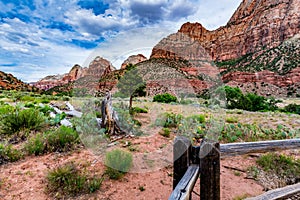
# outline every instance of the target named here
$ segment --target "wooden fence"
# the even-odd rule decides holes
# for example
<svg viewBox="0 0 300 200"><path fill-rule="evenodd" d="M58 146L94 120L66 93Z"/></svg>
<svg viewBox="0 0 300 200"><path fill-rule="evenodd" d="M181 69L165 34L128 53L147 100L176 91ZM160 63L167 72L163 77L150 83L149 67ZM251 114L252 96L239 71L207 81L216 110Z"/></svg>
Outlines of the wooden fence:
<svg viewBox="0 0 300 200"><path fill-rule="evenodd" d="M241 155L251 153L263 153L265 152L300 148L300 139L266 141L242 143L220 144L212 140L206 139L202 139L200 146L192 146L190 140L181 136L175 138L173 149L174 164L173 165L173 191L168 200L190 200L196 181L200 175L200 199L207 200L220 200L220 157ZM296 185L293 189L294 194L300 193L300 186ZM286 196L291 195L291 190L289 187L286 191ZM281 194L285 193L285 189L282 189ZM272 199L284 199L283 197L277 198Z"/></svg>

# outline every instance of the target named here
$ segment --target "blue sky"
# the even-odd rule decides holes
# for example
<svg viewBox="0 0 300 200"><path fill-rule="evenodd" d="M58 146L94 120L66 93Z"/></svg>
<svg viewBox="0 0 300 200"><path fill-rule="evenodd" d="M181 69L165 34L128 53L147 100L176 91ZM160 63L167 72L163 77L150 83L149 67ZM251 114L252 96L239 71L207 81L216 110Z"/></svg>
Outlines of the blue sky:
<svg viewBox="0 0 300 200"><path fill-rule="evenodd" d="M11 73L25 82L36 81L47 75L68 72L75 63L85 66L96 56L101 56L111 61L115 67L119 68L122 61L131 54L142 53L149 57L152 47L164 37L177 31L184 22L199 22L206 28L211 30L225 24L241 2L240 0L136 0L62 0L0 0L0 71Z"/></svg>

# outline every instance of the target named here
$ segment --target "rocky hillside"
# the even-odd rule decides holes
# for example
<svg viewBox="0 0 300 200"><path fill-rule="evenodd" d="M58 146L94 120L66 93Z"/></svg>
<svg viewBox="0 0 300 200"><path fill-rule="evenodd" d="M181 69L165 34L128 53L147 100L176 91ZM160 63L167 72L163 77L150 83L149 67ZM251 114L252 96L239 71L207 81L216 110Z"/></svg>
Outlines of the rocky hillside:
<svg viewBox="0 0 300 200"><path fill-rule="evenodd" d="M122 62L121 69L125 69L127 65L131 64L135 65L148 59L144 56L145 55L139 54L137 55L133 55L129 56L123 63Z"/></svg>
<svg viewBox="0 0 300 200"><path fill-rule="evenodd" d="M295 96L300 90L298 86L300 82L299 75L300 60L299 43L300 23L300 2L296 0L244 0L226 25L213 31L206 30L200 23L185 23L178 32L163 39L153 48L151 58L181 59L183 55L190 62L196 63L196 68L199 58L195 57L200 49L204 49L206 54L216 63L225 82L230 85L241 87L245 91L250 91L265 95ZM186 41L186 37L189 37L191 41L195 42L182 52L177 51L178 41Z"/></svg>
<svg viewBox="0 0 300 200"><path fill-rule="evenodd" d="M90 86L94 88L97 88L97 83L100 78L101 77L106 73L113 71L115 69L108 60L98 56L89 64L89 67L83 68L79 65L74 65L71 70L67 73L62 75L54 75L48 76L35 83L34 85L39 88L44 90L48 90L57 86L56 88L60 87L58 86L63 86L75 81L78 81L78 84L72 84L72 85L80 87ZM77 80L81 79L81 81Z"/></svg>
<svg viewBox="0 0 300 200"><path fill-rule="evenodd" d="M39 90L39 89L33 86L23 82L15 77L11 74L7 74L1 71L0 72L0 90L12 90L23 91L38 92Z"/></svg>

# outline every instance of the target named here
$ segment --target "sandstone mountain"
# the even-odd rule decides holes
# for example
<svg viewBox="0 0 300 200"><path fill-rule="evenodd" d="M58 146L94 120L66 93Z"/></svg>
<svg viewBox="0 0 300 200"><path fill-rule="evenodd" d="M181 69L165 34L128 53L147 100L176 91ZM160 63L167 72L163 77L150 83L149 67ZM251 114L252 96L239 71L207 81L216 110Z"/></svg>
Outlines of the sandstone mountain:
<svg viewBox="0 0 300 200"><path fill-rule="evenodd" d="M223 81L230 85L237 85L245 91L255 92L265 95L295 96L300 91L299 84L299 69L300 65L299 46L300 21L300 2L296 0L244 0L226 25L213 31L206 30L200 23L185 23L178 32L163 39L153 48L151 58L183 59L193 62L200 59L194 56L198 55L199 49L203 48L208 56L216 63L223 78ZM194 43L190 48L186 48L184 52L177 52L179 41L185 40L188 36ZM195 68L199 67L196 62Z"/></svg>
<svg viewBox="0 0 300 200"><path fill-rule="evenodd" d="M144 56L145 55L139 54L137 55L133 55L129 56L123 63L122 62L121 69L125 69L127 65L131 64L135 65L148 59Z"/></svg>
<svg viewBox="0 0 300 200"><path fill-rule="evenodd" d="M24 91L35 92L39 92L39 89L33 86L23 82L15 77L11 74L3 73L5 72L0 71L0 90L11 90Z"/></svg>
<svg viewBox="0 0 300 200"><path fill-rule="evenodd" d="M67 73L62 75L54 75L48 76L40 80L34 84L37 87L44 90L48 90L54 87L58 88L59 86L63 86L73 82L78 81L78 84L73 84L79 87L89 85L87 84L92 84L91 87L96 88L97 88L97 84L96 84L100 78L101 77L106 73L113 71L115 69L108 60L98 56L89 64L89 67L82 68L81 66L77 64L73 66L71 70ZM80 81L77 80L81 79L81 83Z"/></svg>

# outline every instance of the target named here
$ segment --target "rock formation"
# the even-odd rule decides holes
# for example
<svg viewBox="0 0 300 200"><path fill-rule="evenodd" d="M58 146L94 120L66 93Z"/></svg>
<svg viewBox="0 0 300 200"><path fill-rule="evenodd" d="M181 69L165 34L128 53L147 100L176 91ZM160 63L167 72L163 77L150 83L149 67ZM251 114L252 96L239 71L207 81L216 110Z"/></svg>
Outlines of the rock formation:
<svg viewBox="0 0 300 200"><path fill-rule="evenodd" d="M148 59L144 56L145 55L139 54L137 55L133 55L129 56L123 63L122 62L121 69L125 69L128 64L132 64L135 65Z"/></svg>
<svg viewBox="0 0 300 200"><path fill-rule="evenodd" d="M181 59L185 59L190 62L196 59L195 55L198 55L200 49L212 59L217 64L225 82L230 83L238 83L246 91L248 87L253 88L254 83L259 82L264 84L267 83L272 90L267 92L257 87L252 92L264 93L272 95L277 94L275 90L291 90L288 88L295 88L300 81L297 74L290 78L291 74L299 73L298 67L300 67L299 37L300 29L300 2L297 0L244 0L226 25L213 31L206 30L200 23L187 23L183 24L179 31L161 40L152 50L151 58ZM196 46L191 45L182 52L177 52L179 41L183 44L187 37L197 45ZM260 72L261 78L256 78L257 74L256 72ZM284 96L288 92L278 92ZM196 71L188 67L187 71ZM197 62L193 67L198 67ZM244 88L245 84L249 86Z"/></svg>
<svg viewBox="0 0 300 200"><path fill-rule="evenodd" d="M3 73L5 72L0 71L0 90L11 90L24 91L35 92L39 92L39 89L18 79L11 74Z"/></svg>
<svg viewBox="0 0 300 200"><path fill-rule="evenodd" d="M42 79L35 83L33 84L37 87L44 90L48 90L56 86L62 86L70 83L73 82L75 87L83 87L90 86L95 89L98 87L97 83L99 82L98 81L103 75L115 70L115 69L108 60L105 59L101 57L96 57L89 65L89 67L82 68L81 66L77 64L73 66L71 70L67 73L62 75L54 75L48 76ZM82 79L81 81L77 83L78 79Z"/></svg>

